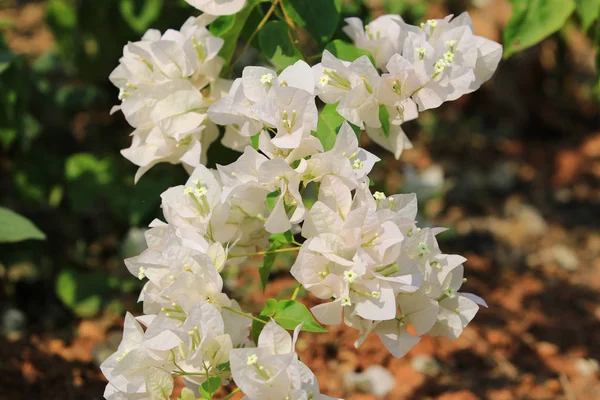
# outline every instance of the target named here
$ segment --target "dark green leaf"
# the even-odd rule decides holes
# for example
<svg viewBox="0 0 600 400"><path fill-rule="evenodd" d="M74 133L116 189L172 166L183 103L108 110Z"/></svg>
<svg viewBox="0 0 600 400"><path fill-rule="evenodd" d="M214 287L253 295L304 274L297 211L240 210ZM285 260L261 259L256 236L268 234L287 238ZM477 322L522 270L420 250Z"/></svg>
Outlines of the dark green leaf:
<svg viewBox="0 0 600 400"><path fill-rule="evenodd" d="M364 55L368 56L374 66L375 63L373 58L369 51L359 48L353 45L342 40L334 40L324 48L333 54L333 55L342 60L351 62Z"/></svg>
<svg viewBox="0 0 600 400"><path fill-rule="evenodd" d="M263 264L261 268L259 268L259 273L261 278L261 282L263 290L264 291L268 282L269 276L272 270L275 261L277 257L278 253L272 253L264 255ZM269 239L270 241L270 246L268 251L273 251L282 248L286 244L293 242L293 237L290 231L278 234L272 234Z"/></svg>
<svg viewBox="0 0 600 400"><path fill-rule="evenodd" d="M504 59L517 52L521 51L538 43L555 32L561 29L575 8L575 4L574 0L511 0L513 13L504 31Z"/></svg>
<svg viewBox="0 0 600 400"><path fill-rule="evenodd" d="M301 329L302 331L317 332L326 332L327 330L318 324L310 312L305 305L295 300L283 300L278 302L275 311L274 320L282 327L289 330L293 330L301 323L303 324Z"/></svg>
<svg viewBox="0 0 600 400"><path fill-rule="evenodd" d="M210 378L201 385L200 384L199 390L200 394L207 399L212 399L212 398L221 385L221 379L218 375Z"/></svg>
<svg viewBox="0 0 600 400"><path fill-rule="evenodd" d="M379 119L382 126L382 128L383 132L386 137L389 137L390 133L390 118L389 113L386 106L382 104L379 108Z"/></svg>
<svg viewBox="0 0 600 400"><path fill-rule="evenodd" d="M219 53L220 56L224 58L226 67L230 64L237 46L237 42L245 23L254 8L259 2L257 1L249 1L245 7L236 14L221 16L211 23L210 28L211 33L216 36L225 40L224 44Z"/></svg>
<svg viewBox="0 0 600 400"><path fill-rule="evenodd" d="M6 208L0 207L0 242L17 242L30 239L39 240L43 240L46 238L45 234L38 229L30 220Z"/></svg>
<svg viewBox="0 0 600 400"><path fill-rule="evenodd" d="M7 50L0 50L0 75L6 70L8 69L17 56L13 53Z"/></svg>
<svg viewBox="0 0 600 400"><path fill-rule="evenodd" d="M317 43L322 44L326 43L336 31L340 19L340 15L342 0L283 0L282 3L285 10L295 23L307 30Z"/></svg>
<svg viewBox="0 0 600 400"><path fill-rule="evenodd" d="M290 37L290 33L288 25L279 21L270 21L263 27L259 33L259 43L264 55L278 68L282 69L302 59L302 55L294 45Z"/></svg>

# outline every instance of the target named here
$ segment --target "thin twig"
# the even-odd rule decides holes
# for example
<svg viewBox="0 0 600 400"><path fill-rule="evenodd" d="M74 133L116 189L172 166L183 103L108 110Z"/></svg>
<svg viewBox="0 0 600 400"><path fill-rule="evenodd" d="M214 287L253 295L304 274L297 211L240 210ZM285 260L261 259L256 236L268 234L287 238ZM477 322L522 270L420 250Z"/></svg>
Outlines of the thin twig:
<svg viewBox="0 0 600 400"><path fill-rule="evenodd" d="M246 51L251 44L254 39L256 35L262 28L266 23L272 14L275 10L280 0L274 0L272 5L251 35L245 44L241 51L231 64L227 72L227 75L231 75L234 67Z"/></svg>

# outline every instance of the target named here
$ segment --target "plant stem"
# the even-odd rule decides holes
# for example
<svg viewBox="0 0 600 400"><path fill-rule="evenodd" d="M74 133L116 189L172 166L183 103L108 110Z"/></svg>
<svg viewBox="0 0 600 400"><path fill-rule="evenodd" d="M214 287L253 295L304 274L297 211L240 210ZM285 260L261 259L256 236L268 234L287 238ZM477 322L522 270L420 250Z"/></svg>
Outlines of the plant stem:
<svg viewBox="0 0 600 400"><path fill-rule="evenodd" d="M300 47L300 42L299 38L294 21L292 19L288 14L286 11L284 6L282 2L280 2L280 7L282 11L284 18L285 21L289 27L292 39L294 45L298 50L304 60L306 58L303 53L301 48Z"/></svg>
<svg viewBox="0 0 600 400"><path fill-rule="evenodd" d="M251 44L254 39L256 35L262 28L266 23L272 14L275 10L280 0L274 0L270 8L265 15L251 35L245 44L241 51L231 64L227 72L227 75L231 75L234 67L246 51Z"/></svg>
<svg viewBox="0 0 600 400"><path fill-rule="evenodd" d="M302 286L300 283L295 289L291 298L291 300L296 300L297 297Z"/></svg>
<svg viewBox="0 0 600 400"><path fill-rule="evenodd" d="M230 307L222 307L222 308L237 314L240 315L241 315L254 320L260 323L264 324L268 323L267 322L260 319L251 315L234 309Z"/></svg>
<svg viewBox="0 0 600 400"><path fill-rule="evenodd" d="M224 400L228 400L234 396L236 394L240 392L241 392L240 388L237 388L234 390L223 399Z"/></svg>
<svg viewBox="0 0 600 400"><path fill-rule="evenodd" d="M300 249L300 247L288 247L290 248L285 248L281 249L273 250L262 251L253 253L235 254L232 254L227 257L229 258L233 258L248 257L258 255L265 255L279 253L287 252L296 251Z"/></svg>

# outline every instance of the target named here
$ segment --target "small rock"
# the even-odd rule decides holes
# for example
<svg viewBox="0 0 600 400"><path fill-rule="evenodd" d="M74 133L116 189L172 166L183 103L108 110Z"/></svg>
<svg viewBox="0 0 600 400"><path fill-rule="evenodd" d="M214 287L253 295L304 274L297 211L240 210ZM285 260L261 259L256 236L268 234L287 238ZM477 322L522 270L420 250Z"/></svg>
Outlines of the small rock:
<svg viewBox="0 0 600 400"><path fill-rule="evenodd" d="M427 375L434 376L438 375L441 369L439 364L436 359L429 355L425 354L421 354L414 357L411 361L411 365L413 369Z"/></svg>
<svg viewBox="0 0 600 400"><path fill-rule="evenodd" d="M515 185L517 177L518 169L518 165L512 162L504 162L495 166L490 172L488 176L488 182L489 186L493 189L501 192L505 192L511 189Z"/></svg>
<svg viewBox="0 0 600 400"><path fill-rule="evenodd" d="M595 374L600 370L600 366L597 360L590 358L584 359L586 358L581 358L575 361L575 365L579 373L584 376L589 376Z"/></svg>
<svg viewBox="0 0 600 400"><path fill-rule="evenodd" d="M578 257L576 255L571 249L566 246L562 245L555 245L552 250L553 255L554 259L558 265L567 270L572 271L577 270L579 263Z"/></svg>
<svg viewBox="0 0 600 400"><path fill-rule="evenodd" d="M444 192L445 181L443 168L437 164L433 164L424 170L419 172L414 168L409 166L405 167L405 180L402 190L408 193L415 192L420 201L425 201L434 197L438 196Z"/></svg>
<svg viewBox="0 0 600 400"><path fill-rule="evenodd" d="M1 327L2 331L2 335L11 338L16 338L20 336L25 326L27 319L25 314L21 311L15 308L7 308L2 314Z"/></svg>
<svg viewBox="0 0 600 400"><path fill-rule="evenodd" d="M559 353L559 349L555 344L548 342L539 342L537 346L537 350L540 356L545 357L550 357L554 356Z"/></svg>
<svg viewBox="0 0 600 400"><path fill-rule="evenodd" d="M393 375L385 368L379 365L374 365L359 373L349 372L344 375L344 387L349 391L355 390L367 394L373 394L378 397L384 397L393 389L396 384L396 381Z"/></svg>

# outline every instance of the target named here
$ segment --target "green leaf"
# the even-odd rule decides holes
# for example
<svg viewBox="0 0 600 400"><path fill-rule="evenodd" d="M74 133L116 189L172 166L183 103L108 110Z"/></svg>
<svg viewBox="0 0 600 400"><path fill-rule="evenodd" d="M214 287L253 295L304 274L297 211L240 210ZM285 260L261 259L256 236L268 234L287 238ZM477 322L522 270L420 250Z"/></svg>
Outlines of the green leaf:
<svg viewBox="0 0 600 400"><path fill-rule="evenodd" d="M54 24L64 29L74 29L77 25L77 11L75 6L71 2L64 0L52 0L48 3L47 10L47 16L50 21L51 25Z"/></svg>
<svg viewBox="0 0 600 400"><path fill-rule="evenodd" d="M142 7L136 7L136 3L140 3L133 0L120 0L119 7L120 12L124 19L133 30L138 33L144 33L151 25L160 16L163 4L163 0L145 0ZM137 14L136 12L136 8L141 8Z"/></svg>
<svg viewBox="0 0 600 400"><path fill-rule="evenodd" d="M275 314L277 305L277 300L273 299L268 299L265 306L261 312L257 317L257 318L267 322L269 321L269 317L271 317ZM251 328L251 337L252 341L256 344L258 342L258 338L263 329L265 324L253 320Z"/></svg>
<svg viewBox="0 0 600 400"><path fill-rule="evenodd" d="M193 392L193 391L186 387L184 387L181 392L182 393L178 396L178 400L196 400L196 398Z"/></svg>
<svg viewBox="0 0 600 400"><path fill-rule="evenodd" d="M303 323L301 330L303 331L316 332L324 332L328 331L319 324L318 324L310 312L305 305L295 300L283 300L278 302L275 308L274 320L282 327L289 330L293 330L301 323Z"/></svg>
<svg viewBox="0 0 600 400"><path fill-rule="evenodd" d="M326 43L336 31L340 19L340 15L342 0L282 0L283 7L292 20L307 31L313 37L317 43L322 44Z"/></svg>
<svg viewBox="0 0 600 400"><path fill-rule="evenodd" d="M13 61L17 58L16 54L6 50L0 50L0 75L6 70L9 68Z"/></svg>
<svg viewBox="0 0 600 400"><path fill-rule="evenodd" d="M201 395L207 399L212 399L212 398L221 385L221 379L218 375L210 378L206 381L199 387L199 391Z"/></svg>
<svg viewBox="0 0 600 400"><path fill-rule="evenodd" d="M278 189L274 191L269 193L266 198L266 204L268 208L269 211L273 211L273 210L278 199L281 194L281 189Z"/></svg>
<svg viewBox="0 0 600 400"><path fill-rule="evenodd" d="M258 150L259 146L259 142L260 132L250 137L251 139L251 143L252 147L256 150Z"/></svg>
<svg viewBox="0 0 600 400"><path fill-rule="evenodd" d="M4 207L0 207L0 242L9 242L13 243L31 239L38 240L45 240L46 238L45 234L38 229L30 220Z"/></svg>
<svg viewBox="0 0 600 400"><path fill-rule="evenodd" d="M80 153L72 155L68 158L65 164L65 175L68 181L67 188L67 195L72 206L77 210L84 210L88 208L96 201L105 196L107 188L112 184L116 175L116 167L115 160L111 157L100 159L94 155L89 153Z"/></svg>
<svg viewBox="0 0 600 400"><path fill-rule="evenodd" d="M326 104L324 108L320 111L317 128L317 131L311 133L321 141L325 151L330 150L334 146L339 129L345 120L336 110L338 103L333 104ZM358 138L360 137L360 133L361 131L359 127L353 124L349 123L355 132Z"/></svg>
<svg viewBox="0 0 600 400"><path fill-rule="evenodd" d="M264 291L268 282L269 276L272 270L275 261L279 253L272 253L270 254L266 254L263 259L263 265L259 269L259 273L261 278L261 282L263 290ZM277 234L272 234L269 239L270 241L270 246L268 251L273 251L282 248L286 244L290 244L293 240L293 236L289 230L288 232Z"/></svg>
<svg viewBox="0 0 600 400"><path fill-rule="evenodd" d="M287 244L291 243L294 239L293 235L291 231L287 231L283 233L274 234L270 235L270 241L277 241L282 243L283 244Z"/></svg>
<svg viewBox="0 0 600 400"><path fill-rule="evenodd" d="M254 8L260 2L256 1L249 1L245 7L236 14L221 16L211 23L209 28L211 33L216 36L222 38L225 42L219 53L220 56L224 58L226 67L230 64L237 46L237 42L245 23Z"/></svg>
<svg viewBox="0 0 600 400"><path fill-rule="evenodd" d="M78 316L88 318L97 314L102 306L103 300L108 294L110 289L107 277L101 273L79 272L69 269L62 270L57 279L55 288L58 298Z"/></svg>
<svg viewBox="0 0 600 400"><path fill-rule="evenodd" d="M597 20L600 15L600 0L577 0L576 6L576 10L581 20L583 32L587 32L596 19Z"/></svg>
<svg viewBox="0 0 600 400"><path fill-rule="evenodd" d="M344 118L336 111L337 103L335 104L326 104L319 116L318 120L317 131L313 133L321 142L325 151L331 150L335 144L337 132L344 121Z"/></svg>
<svg viewBox="0 0 600 400"><path fill-rule="evenodd" d="M342 40L337 39L326 45L325 49L332 53L333 55L342 60L351 62L364 55L368 56L373 65L375 65L374 59L369 51L359 48L353 45Z"/></svg>
<svg viewBox="0 0 600 400"><path fill-rule="evenodd" d="M561 29L575 8L575 4L574 0L511 0L513 9L513 13L504 31L504 59L512 55L536 44L560 29Z"/></svg>
<svg viewBox="0 0 600 400"><path fill-rule="evenodd" d="M382 126L382 128L383 132L386 137L389 137L390 133L390 116L386 106L382 104L379 108L379 119Z"/></svg>
<svg viewBox="0 0 600 400"><path fill-rule="evenodd" d="M288 25L279 21L270 21L263 27L259 33L259 45L264 54L277 68L282 69L302 59L302 55L294 45L290 37L290 31Z"/></svg>

